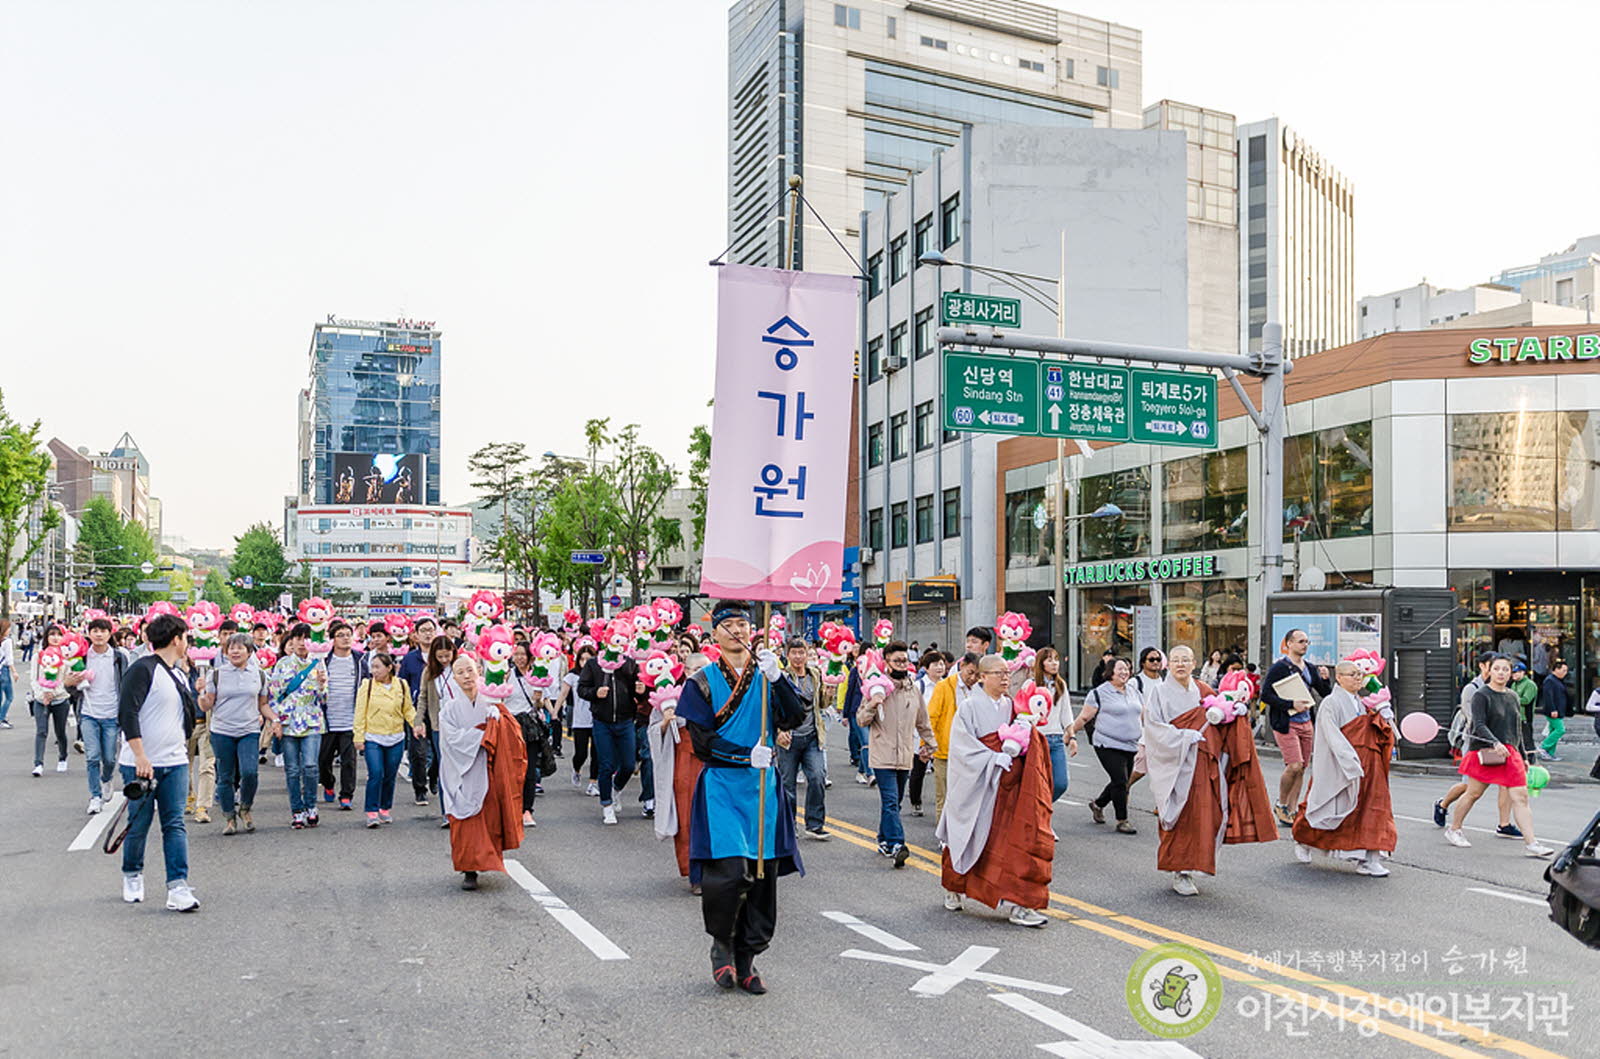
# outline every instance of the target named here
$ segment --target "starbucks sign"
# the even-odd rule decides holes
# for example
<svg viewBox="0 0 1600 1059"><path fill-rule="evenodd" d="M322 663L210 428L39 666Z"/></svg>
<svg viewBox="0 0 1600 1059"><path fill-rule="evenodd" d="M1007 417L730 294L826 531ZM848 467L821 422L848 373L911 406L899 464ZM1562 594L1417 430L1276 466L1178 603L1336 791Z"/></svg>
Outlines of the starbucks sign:
<svg viewBox="0 0 1600 1059"><path fill-rule="evenodd" d="M1192 579L1217 576L1217 557L1213 554L1186 555L1119 560L1079 565L1064 571L1064 582L1070 586L1084 586Z"/></svg>
<svg viewBox="0 0 1600 1059"><path fill-rule="evenodd" d="M1475 365L1496 362L1549 361L1582 361L1600 359L1600 333L1583 335L1515 336L1500 338L1481 338L1470 341L1468 349L1468 362Z"/></svg>

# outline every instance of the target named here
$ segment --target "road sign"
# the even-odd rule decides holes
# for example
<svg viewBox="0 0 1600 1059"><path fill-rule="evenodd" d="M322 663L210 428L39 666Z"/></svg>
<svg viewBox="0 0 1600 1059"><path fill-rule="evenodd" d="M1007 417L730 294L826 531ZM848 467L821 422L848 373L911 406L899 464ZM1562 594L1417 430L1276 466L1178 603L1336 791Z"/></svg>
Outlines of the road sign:
<svg viewBox="0 0 1600 1059"><path fill-rule="evenodd" d="M170 601L175 603L188 601L190 593L185 590L180 590L176 591L172 591L169 596Z"/></svg>
<svg viewBox="0 0 1600 1059"><path fill-rule="evenodd" d="M97 587L97 582L94 580L87 580L81 579L76 581L76 587L91 588Z"/></svg>
<svg viewBox="0 0 1600 1059"><path fill-rule="evenodd" d="M945 292L941 300L941 319L945 326L976 324L997 327L1020 328L1021 299L950 292Z"/></svg>
<svg viewBox="0 0 1600 1059"><path fill-rule="evenodd" d="M10 590L16 592L29 592L29 583L26 577L11 579Z"/></svg>
<svg viewBox="0 0 1600 1059"><path fill-rule="evenodd" d="M603 551L570 551L570 563L581 565L604 565L607 561Z"/></svg>
<svg viewBox="0 0 1600 1059"><path fill-rule="evenodd" d="M944 424L947 430L1012 434L1036 434L1040 432L1039 418L1040 404L1039 371L1036 361L1000 356L951 352L945 355L943 372Z"/></svg>
<svg viewBox="0 0 1600 1059"><path fill-rule="evenodd" d="M254 587L254 583L253 576L247 575L242 578L243 582L243 588L250 589Z"/></svg>
<svg viewBox="0 0 1600 1059"><path fill-rule="evenodd" d="M156 569L155 565L148 561L144 561L139 568L140 572L147 576L151 575Z"/></svg>
<svg viewBox="0 0 1600 1059"><path fill-rule="evenodd" d="M1040 433L1045 436L1112 441L1125 441L1129 439L1128 411L1129 369L1071 362L1045 362L1037 364L1042 377L1043 402Z"/></svg>
<svg viewBox="0 0 1600 1059"><path fill-rule="evenodd" d="M622 603L622 598L618 595L612 595L608 600L608 604L613 608L620 607Z"/></svg>
<svg viewBox="0 0 1600 1059"><path fill-rule="evenodd" d="M140 580L135 583L135 589L142 593L164 593L169 591L171 587L169 579L157 579L155 580Z"/></svg>
<svg viewBox="0 0 1600 1059"><path fill-rule="evenodd" d="M1205 373L1186 373L1138 369L1131 370L1130 441L1207 448L1217 448L1217 382L1215 376Z"/></svg>

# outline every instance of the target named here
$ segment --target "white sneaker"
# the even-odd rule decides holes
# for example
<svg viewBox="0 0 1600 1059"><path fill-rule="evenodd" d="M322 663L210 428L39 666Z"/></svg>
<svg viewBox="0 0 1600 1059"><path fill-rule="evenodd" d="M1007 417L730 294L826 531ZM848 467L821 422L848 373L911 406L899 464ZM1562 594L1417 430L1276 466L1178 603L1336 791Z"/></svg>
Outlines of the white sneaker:
<svg viewBox="0 0 1600 1059"><path fill-rule="evenodd" d="M1531 858L1542 858L1551 856L1555 850L1536 842L1525 844L1525 855Z"/></svg>
<svg viewBox="0 0 1600 1059"><path fill-rule="evenodd" d="M1380 855L1373 854L1358 864L1357 873L1374 877L1385 877L1391 874L1390 870L1382 864Z"/></svg>
<svg viewBox="0 0 1600 1059"><path fill-rule="evenodd" d="M595 797L599 797L600 791L596 782L590 781L585 792L588 796Z"/></svg>
<svg viewBox="0 0 1600 1059"><path fill-rule="evenodd" d="M125 875L123 879L123 900L127 903L138 903L144 901L144 888L142 874L136 874L131 876Z"/></svg>
<svg viewBox="0 0 1600 1059"><path fill-rule="evenodd" d="M1444 831L1444 837L1451 845L1462 848L1469 848L1471 845L1470 841L1466 839L1461 830L1447 827Z"/></svg>
<svg viewBox="0 0 1600 1059"><path fill-rule="evenodd" d="M857 784L865 786L869 785L870 781L864 774L857 772L856 779Z"/></svg>
<svg viewBox="0 0 1600 1059"><path fill-rule="evenodd" d="M944 906L947 911L961 911L963 907L963 899L961 894L950 891L944 891Z"/></svg>
<svg viewBox="0 0 1600 1059"><path fill-rule="evenodd" d="M1048 922L1047 918L1040 912L1036 910L1019 906L1014 906L1009 917L1009 922L1015 925L1037 928L1042 927Z"/></svg>
<svg viewBox="0 0 1600 1059"><path fill-rule="evenodd" d="M274 766L278 768L284 768L284 759L282 754L274 755Z"/></svg>
<svg viewBox="0 0 1600 1059"><path fill-rule="evenodd" d="M1312 852L1310 848L1305 845L1300 843L1296 843L1294 852L1297 862L1304 864L1309 864L1312 860Z"/></svg>
<svg viewBox="0 0 1600 1059"><path fill-rule="evenodd" d="M185 881L169 887L166 907L168 911L191 912L199 909L199 902Z"/></svg>
<svg viewBox="0 0 1600 1059"><path fill-rule="evenodd" d="M615 810L613 806L602 806L603 824L610 825L616 825L618 821Z"/></svg>
<svg viewBox="0 0 1600 1059"><path fill-rule="evenodd" d="M102 798L97 796L91 798L88 805L87 814L92 816L98 814L102 811L103 805Z"/></svg>
<svg viewBox="0 0 1600 1059"><path fill-rule="evenodd" d="M1173 891L1181 896L1197 896L1199 892L1198 888L1189 872L1175 872L1172 887Z"/></svg>
<svg viewBox="0 0 1600 1059"><path fill-rule="evenodd" d="M575 771L572 775L571 784L574 789L583 789L583 782L579 773Z"/></svg>
<svg viewBox="0 0 1600 1059"><path fill-rule="evenodd" d="M68 771L68 761L64 759L57 762L55 770L58 773L64 773Z"/></svg>
<svg viewBox="0 0 1600 1059"><path fill-rule="evenodd" d="M35 777L41 777L43 774L43 765L35 765L31 771L31 775Z"/></svg>

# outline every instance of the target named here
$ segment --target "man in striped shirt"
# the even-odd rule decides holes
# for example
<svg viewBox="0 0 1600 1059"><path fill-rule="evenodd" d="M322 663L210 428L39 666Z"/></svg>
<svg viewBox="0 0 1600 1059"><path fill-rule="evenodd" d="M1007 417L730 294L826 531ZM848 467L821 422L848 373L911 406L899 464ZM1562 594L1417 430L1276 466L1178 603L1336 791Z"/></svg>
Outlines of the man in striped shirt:
<svg viewBox="0 0 1600 1059"><path fill-rule="evenodd" d="M333 770L335 756L339 761L340 770L338 796L340 811L350 811L356 781L356 755L353 738L357 691L361 674L361 661L351 649L353 631L349 624L338 620L330 627L333 649L324 662L327 672L327 687L325 713L327 731L323 737L318 762L324 802L332 802L335 796Z"/></svg>

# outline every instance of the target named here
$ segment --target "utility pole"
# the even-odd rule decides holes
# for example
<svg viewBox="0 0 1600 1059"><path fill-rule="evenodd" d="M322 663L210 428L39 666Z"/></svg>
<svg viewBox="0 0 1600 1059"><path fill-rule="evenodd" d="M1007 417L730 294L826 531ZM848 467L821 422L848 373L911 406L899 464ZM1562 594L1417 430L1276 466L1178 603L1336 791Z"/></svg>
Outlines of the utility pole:
<svg viewBox="0 0 1600 1059"><path fill-rule="evenodd" d="M1064 680L1069 662L1069 643L1067 597L1065 585L1067 501L1066 488L1066 440L1059 437L1056 442L1054 537L1053 546L1054 614L1052 640L1056 646ZM1066 233L1064 229L1060 236L1060 267L1056 288L1056 333L1058 339L1065 339L1065 305Z"/></svg>

